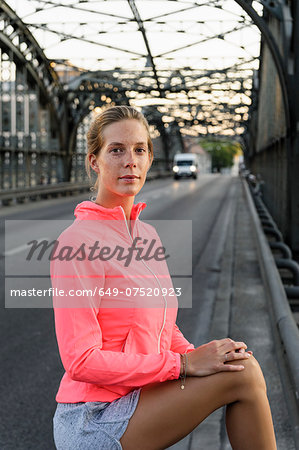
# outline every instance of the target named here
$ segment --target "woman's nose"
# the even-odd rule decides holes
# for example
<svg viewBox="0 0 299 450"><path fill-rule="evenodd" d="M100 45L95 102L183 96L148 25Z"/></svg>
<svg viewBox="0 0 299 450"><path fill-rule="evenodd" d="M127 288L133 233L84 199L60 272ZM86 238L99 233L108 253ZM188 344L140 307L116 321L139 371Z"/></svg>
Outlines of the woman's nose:
<svg viewBox="0 0 299 450"><path fill-rule="evenodd" d="M125 163L125 167L136 167L136 154L133 152L128 152L128 156Z"/></svg>

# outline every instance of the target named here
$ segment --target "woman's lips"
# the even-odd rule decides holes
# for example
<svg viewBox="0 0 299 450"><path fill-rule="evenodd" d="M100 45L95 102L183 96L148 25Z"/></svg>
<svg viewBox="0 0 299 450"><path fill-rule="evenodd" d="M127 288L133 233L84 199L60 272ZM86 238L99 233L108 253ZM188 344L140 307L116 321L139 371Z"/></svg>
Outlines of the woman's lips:
<svg viewBox="0 0 299 450"><path fill-rule="evenodd" d="M119 178L120 179L126 182L133 182L137 180L139 180L139 178L141 178L136 175L131 175L127 174L129 175L125 175Z"/></svg>
<svg viewBox="0 0 299 450"><path fill-rule="evenodd" d="M123 176L125 177L120 177L119 179L127 183L133 183L139 180L139 177L129 177Z"/></svg>

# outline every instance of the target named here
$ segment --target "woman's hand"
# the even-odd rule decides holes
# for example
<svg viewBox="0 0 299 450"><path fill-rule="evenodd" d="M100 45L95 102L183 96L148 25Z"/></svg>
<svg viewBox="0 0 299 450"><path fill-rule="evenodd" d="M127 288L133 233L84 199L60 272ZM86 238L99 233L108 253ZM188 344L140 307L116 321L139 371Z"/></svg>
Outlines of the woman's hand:
<svg viewBox="0 0 299 450"><path fill-rule="evenodd" d="M188 353L187 358L188 358L187 365L187 375L192 376L204 376L223 371L239 371L244 369L244 365L229 364L230 361L242 360L247 359L252 355L252 352L246 352L247 345L243 342L236 342L229 338L220 340L215 340L198 347L191 352Z"/></svg>

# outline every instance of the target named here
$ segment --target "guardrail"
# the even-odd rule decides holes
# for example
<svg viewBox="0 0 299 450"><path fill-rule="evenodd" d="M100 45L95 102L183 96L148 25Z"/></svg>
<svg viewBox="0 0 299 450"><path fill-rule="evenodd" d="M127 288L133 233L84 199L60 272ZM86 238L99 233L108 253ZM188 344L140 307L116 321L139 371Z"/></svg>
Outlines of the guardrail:
<svg viewBox="0 0 299 450"><path fill-rule="evenodd" d="M44 199L51 197L56 197L59 195L73 195L85 192L90 190L90 183L84 182L85 183L61 182L56 184L38 185L30 187L26 187L4 190L0 190L0 200L3 206L10 206L14 200L18 203L22 203L27 200L35 201L39 198ZM172 173L168 171L157 171L153 172L149 172L147 176L147 180L165 177L172 175Z"/></svg>
<svg viewBox="0 0 299 450"><path fill-rule="evenodd" d="M71 195L86 191L90 188L90 183L75 183L64 182L50 185L40 185L18 189L0 190L0 199L3 206L9 206L14 199L18 203L22 203L27 199L31 200L35 200L39 197L42 198L46 198L50 196L54 197L60 194L65 195Z"/></svg>
<svg viewBox="0 0 299 450"><path fill-rule="evenodd" d="M257 211L265 234L275 239L275 242L271 241L268 242L272 251L279 250L281 254L279 258L274 258L277 268L289 272L292 276L292 278L288 278L286 283L283 284L290 306L299 307L299 264L292 259L292 254L291 250L283 241L283 237L276 224L266 207L261 197L261 192L258 186L251 187L250 178L247 178Z"/></svg>
<svg viewBox="0 0 299 450"><path fill-rule="evenodd" d="M268 291L269 302L272 312L273 319L275 323L274 332L279 335L276 336L277 342L282 346L281 357L285 357L288 370L288 376L291 383L294 396L290 397L289 386L284 382L285 394L290 401L288 405L291 411L292 427L297 448L299 448L299 423L298 419L299 403L299 331L295 321L273 256L255 208L253 200L246 181L241 178L251 215L261 270L265 285ZM280 366L282 377L284 377L283 370Z"/></svg>

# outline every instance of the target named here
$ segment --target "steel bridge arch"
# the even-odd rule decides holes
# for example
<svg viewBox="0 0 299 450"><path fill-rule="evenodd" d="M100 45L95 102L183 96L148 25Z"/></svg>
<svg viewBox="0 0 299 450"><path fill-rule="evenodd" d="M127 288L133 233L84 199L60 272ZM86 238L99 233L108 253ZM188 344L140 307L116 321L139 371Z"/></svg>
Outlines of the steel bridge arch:
<svg viewBox="0 0 299 450"><path fill-rule="evenodd" d="M68 93L64 91L59 81L58 75L52 67L50 62L46 57L43 51L27 27L11 8L4 1L0 1L0 17L7 21L6 31L11 26L12 32L5 34L4 30L0 35L0 40L5 47L12 51L16 59L25 65L31 77L39 87L43 96L47 101L54 115L56 120L60 120L67 115L70 110L66 110ZM273 59L278 75L282 91L287 132L292 128L292 110L291 108L292 100L287 72L286 65L280 53L278 46L272 33L264 19L260 17L252 5L252 0L235 0L238 5L249 15L253 22L259 29L267 44ZM160 85L155 63L147 37L144 25L136 5L135 0L127 0L133 14L134 19L138 25L138 29L141 33L148 53L148 63L152 68L157 88L161 97L165 95L163 90ZM261 0L261 4L280 20L282 17L281 4L276 0L272 3L267 0ZM122 94L122 100L128 99L124 91ZM25 49L20 48L22 43Z"/></svg>
<svg viewBox="0 0 299 450"><path fill-rule="evenodd" d="M7 3L1 0L0 3L0 20L3 20L6 25L0 33L0 41L3 47L12 52L16 61L24 65L33 81L37 84L45 101L49 104L51 111L58 122L59 99L64 93L57 74L51 66L50 62L46 57L43 51L27 27Z"/></svg>
<svg viewBox="0 0 299 450"><path fill-rule="evenodd" d="M234 0L250 17L259 29L267 44L273 58L274 63L276 67L282 91L285 113L287 133L288 134L291 128L292 116L290 109L291 97L290 88L285 64L279 50L272 33L268 26L252 6L252 0ZM149 56L149 60L153 69L158 89L161 95L162 94L153 57L151 53L144 26L143 21L142 21L136 5L135 0L127 0L133 13L134 17L137 22L145 43ZM261 2L268 11L279 19L282 17L281 5L276 1L269 2L268 0L261 0Z"/></svg>
<svg viewBox="0 0 299 450"><path fill-rule="evenodd" d="M289 83L286 66L274 37L269 27L263 18L259 16L255 9L252 6L252 0L235 0L236 3L248 14L263 36L267 44L273 59L279 79L282 92L287 133L287 136L292 128L293 116L291 107L292 103L291 90ZM163 98L164 92L160 85L157 70L147 37L144 25L135 2L135 0L127 0L139 29L142 35L148 54L148 60L152 68L159 93ZM261 2L268 11L278 19L282 20L282 5L278 2L270 2L267 0L261 0Z"/></svg>
<svg viewBox="0 0 299 450"><path fill-rule="evenodd" d="M285 117L286 122L287 134L289 134L291 128L292 122L292 112L290 108L291 100L290 86L289 86L287 73L286 66L280 52L279 48L271 31L268 26L265 22L257 13L251 5L253 0L235 0L235 2L239 4L251 18L255 24L259 29L267 44L271 53L274 63L276 67L281 86L284 105ZM265 7L269 9L271 13L277 15L275 10L272 6L268 6L267 1L262 1ZM273 2L270 3L273 5Z"/></svg>

